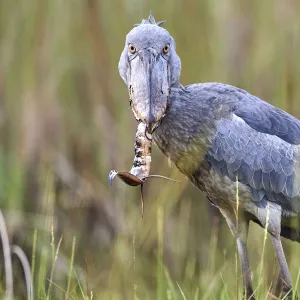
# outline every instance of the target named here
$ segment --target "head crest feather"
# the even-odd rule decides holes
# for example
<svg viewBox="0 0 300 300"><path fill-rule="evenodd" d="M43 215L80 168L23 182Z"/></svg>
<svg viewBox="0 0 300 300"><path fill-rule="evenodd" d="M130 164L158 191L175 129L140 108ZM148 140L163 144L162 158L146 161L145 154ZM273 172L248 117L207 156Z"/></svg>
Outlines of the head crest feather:
<svg viewBox="0 0 300 300"><path fill-rule="evenodd" d="M134 27L135 27L145 24L149 24L156 25L161 27L165 22L166 21L162 21L156 22L150 10L150 14L147 20L143 19L141 23L139 24L135 24Z"/></svg>

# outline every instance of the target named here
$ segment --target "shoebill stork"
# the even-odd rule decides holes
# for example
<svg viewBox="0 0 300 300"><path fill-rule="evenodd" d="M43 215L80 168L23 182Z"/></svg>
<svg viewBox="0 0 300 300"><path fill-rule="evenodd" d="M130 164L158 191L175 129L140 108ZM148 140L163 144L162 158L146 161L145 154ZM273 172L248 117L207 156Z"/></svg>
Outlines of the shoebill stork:
<svg viewBox="0 0 300 300"><path fill-rule="evenodd" d="M292 280L282 246L280 236L300 243L300 120L239 88L221 83L203 83L184 86L180 84L181 62L176 50L174 40L167 30L161 27L163 22L156 22L151 14L149 18L136 25L127 35L124 49L121 55L118 68L121 76L128 87L131 107L137 119L145 125L148 133L152 134L156 144L165 155L172 160L178 169L192 181L220 211L225 218L236 240L243 280L244 296L254 299L246 244L249 222L252 221L267 229L277 255L284 292L289 293L292 287Z"/></svg>

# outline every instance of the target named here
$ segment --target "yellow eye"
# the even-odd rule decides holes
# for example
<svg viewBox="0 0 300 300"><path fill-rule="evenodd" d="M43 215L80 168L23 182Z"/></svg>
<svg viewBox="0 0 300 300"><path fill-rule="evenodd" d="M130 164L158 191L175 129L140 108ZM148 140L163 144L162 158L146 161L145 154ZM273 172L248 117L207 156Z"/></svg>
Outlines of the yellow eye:
<svg viewBox="0 0 300 300"><path fill-rule="evenodd" d="M136 52L136 48L131 44L129 44L128 49L129 47L129 51L132 55L133 54Z"/></svg>
<svg viewBox="0 0 300 300"><path fill-rule="evenodd" d="M163 49L164 54L167 54L169 52L170 46L168 43Z"/></svg>

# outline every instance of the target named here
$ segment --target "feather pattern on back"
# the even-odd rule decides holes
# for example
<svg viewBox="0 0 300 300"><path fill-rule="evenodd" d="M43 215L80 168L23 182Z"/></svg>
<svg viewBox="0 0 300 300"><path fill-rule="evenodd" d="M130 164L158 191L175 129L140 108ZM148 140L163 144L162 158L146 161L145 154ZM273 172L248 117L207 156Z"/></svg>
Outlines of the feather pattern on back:
<svg viewBox="0 0 300 300"><path fill-rule="evenodd" d="M300 212L300 121L281 110L253 96L242 90L227 85L219 84L216 85L208 84L219 93L218 101L226 103L230 103L232 110L227 118L222 118L216 121L217 129L207 154L207 158L218 172L224 176L228 176L233 181L237 180L250 186L253 194L254 201L261 201L265 196L267 200L277 203L286 208L298 213Z"/></svg>

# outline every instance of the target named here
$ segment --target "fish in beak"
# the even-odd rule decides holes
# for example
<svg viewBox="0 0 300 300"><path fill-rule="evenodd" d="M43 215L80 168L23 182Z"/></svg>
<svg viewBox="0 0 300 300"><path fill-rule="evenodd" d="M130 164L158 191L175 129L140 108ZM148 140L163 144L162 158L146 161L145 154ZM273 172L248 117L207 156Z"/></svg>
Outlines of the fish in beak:
<svg viewBox="0 0 300 300"><path fill-rule="evenodd" d="M108 176L110 185L116 175L129 186L141 186L142 216L144 211L143 198L143 185L146 180L151 177L163 178L174 181L173 179L158 175L149 175L151 159L152 134L166 114L171 86L179 85L178 80L180 75L181 65L180 59L176 53L175 48L175 43L169 32L160 27L164 22L156 22L151 14L147 20L142 20L142 23L135 26L127 35L124 49L121 55L118 67L119 71L121 77L128 87L131 107L136 118L139 121L136 135L135 148L135 155L132 168L129 172L119 172L112 170Z"/></svg>

